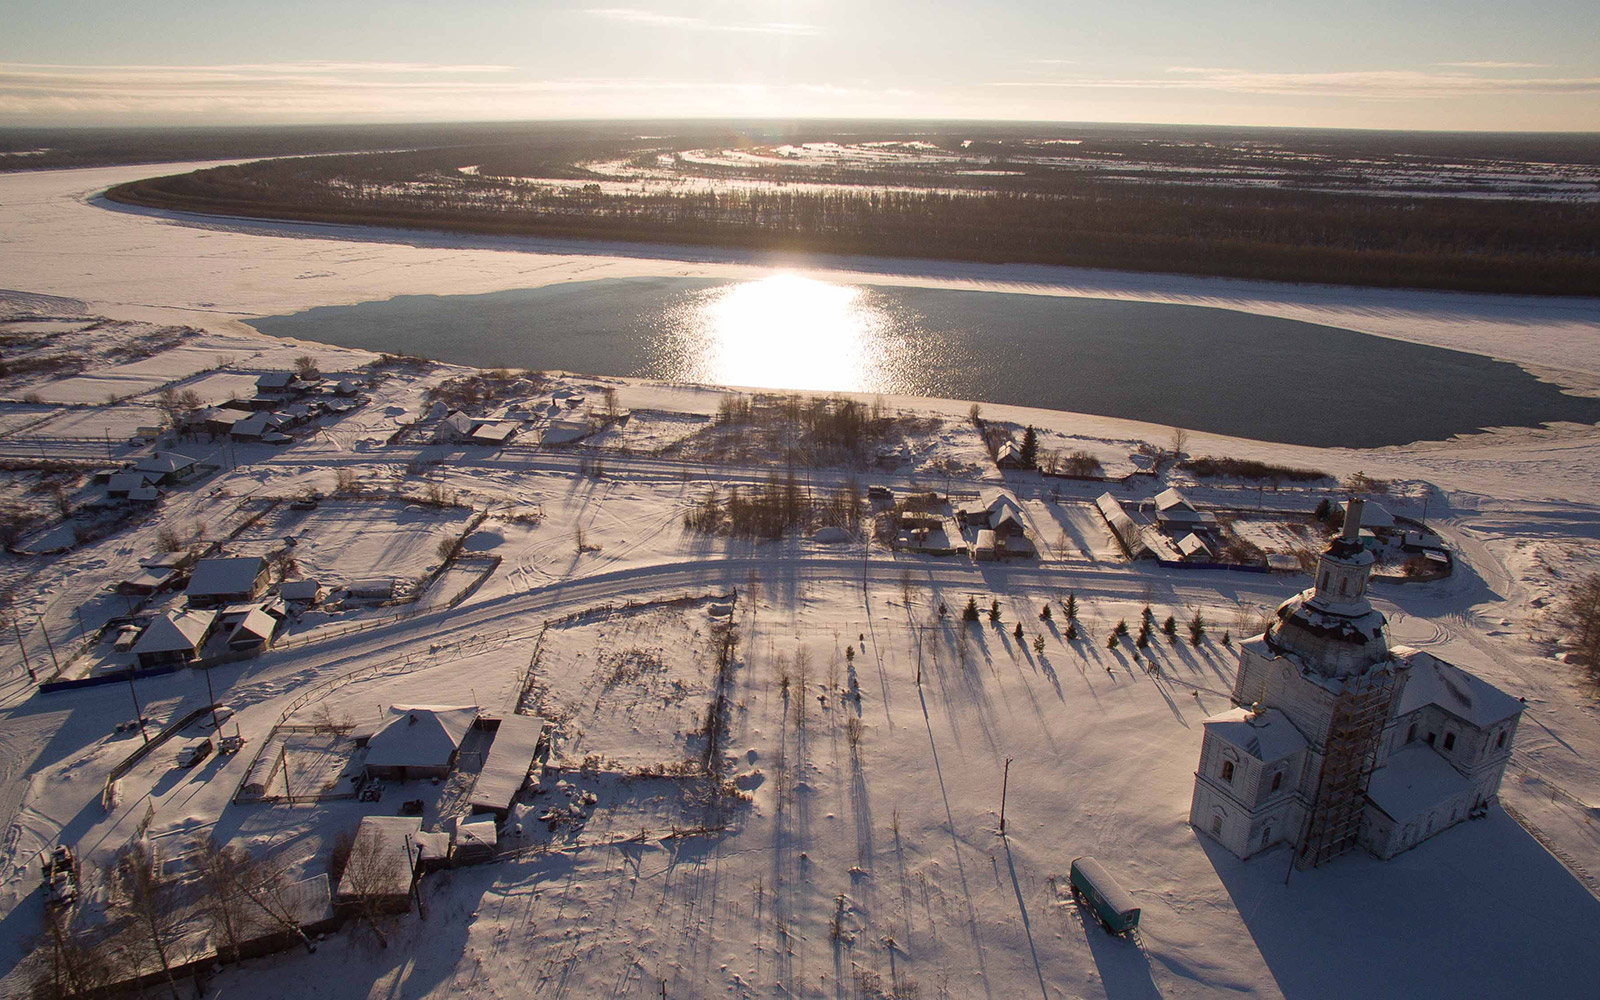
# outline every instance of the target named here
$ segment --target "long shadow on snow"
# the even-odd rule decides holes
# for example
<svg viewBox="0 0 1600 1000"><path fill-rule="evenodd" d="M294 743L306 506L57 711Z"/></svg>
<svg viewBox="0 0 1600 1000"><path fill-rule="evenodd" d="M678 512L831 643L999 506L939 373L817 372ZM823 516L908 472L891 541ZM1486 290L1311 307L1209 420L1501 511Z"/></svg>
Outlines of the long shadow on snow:
<svg viewBox="0 0 1600 1000"><path fill-rule="evenodd" d="M1204 836L1196 835L1285 997L1570 996L1592 995L1591 961L1600 951L1600 904L1547 851L1503 811L1494 808L1487 818L1462 823L1388 861L1379 861L1359 849L1315 870L1294 873L1284 885L1288 856L1281 848L1242 862Z"/></svg>

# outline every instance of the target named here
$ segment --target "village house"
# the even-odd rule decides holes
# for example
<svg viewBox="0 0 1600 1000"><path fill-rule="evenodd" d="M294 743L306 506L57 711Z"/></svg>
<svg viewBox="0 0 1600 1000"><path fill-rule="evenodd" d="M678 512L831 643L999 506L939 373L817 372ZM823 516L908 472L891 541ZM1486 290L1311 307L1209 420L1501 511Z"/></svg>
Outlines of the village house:
<svg viewBox="0 0 1600 1000"><path fill-rule="evenodd" d="M384 726L368 740L364 769L368 779L387 780L410 780L446 777L454 766L461 743L477 719L478 711L475 706L392 706Z"/></svg>
<svg viewBox="0 0 1600 1000"><path fill-rule="evenodd" d="M1018 470L1028 468L1027 464L1023 460L1023 453L1021 447L1011 440L1002 441L997 450L995 459L997 467L1003 470Z"/></svg>
<svg viewBox="0 0 1600 1000"><path fill-rule="evenodd" d="M131 467L131 471L147 474L147 478L154 484L169 486L177 485L192 476L197 469L197 460L174 452L159 451L141 459Z"/></svg>
<svg viewBox="0 0 1600 1000"><path fill-rule="evenodd" d="M184 611L180 612L167 612L151 620L132 647L132 651L139 666L146 669L160 665L188 663L196 659L215 625L217 616L214 611Z"/></svg>
<svg viewBox="0 0 1600 1000"><path fill-rule="evenodd" d="M353 842L353 864L346 863L334 900L340 905L362 904L384 912L402 913L409 910L411 891L421 869L421 817L387 816L367 816L360 821Z"/></svg>
<svg viewBox="0 0 1600 1000"><path fill-rule="evenodd" d="M215 557L199 560L195 565L186 592L188 603L195 607L214 607L218 605L251 601L265 588L268 577L268 564L261 556L241 556L237 557Z"/></svg>
<svg viewBox="0 0 1600 1000"><path fill-rule="evenodd" d="M1242 859L1285 842L1293 848L1297 866L1313 867L1359 844L1381 858L1389 858L1466 819L1485 814L1496 799L1522 710L1521 702L1471 674L1423 651L1388 644L1386 619L1366 598L1374 556L1359 543L1361 500L1352 500L1345 530L1322 553L1314 587L1283 602L1265 633L1240 643L1239 665L1232 695L1236 708L1206 720L1189 822Z"/></svg>

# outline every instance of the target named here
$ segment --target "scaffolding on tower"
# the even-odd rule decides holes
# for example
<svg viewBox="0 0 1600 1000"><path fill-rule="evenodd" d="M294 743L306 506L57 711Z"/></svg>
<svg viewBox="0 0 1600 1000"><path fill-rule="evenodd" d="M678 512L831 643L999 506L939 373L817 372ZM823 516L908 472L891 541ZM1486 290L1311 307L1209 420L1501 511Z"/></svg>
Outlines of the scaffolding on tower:
<svg viewBox="0 0 1600 1000"><path fill-rule="evenodd" d="M1334 704L1324 748L1323 764L1316 792L1294 860L1295 867L1303 870L1318 866L1348 851L1358 840L1370 779L1397 686L1398 672L1388 669L1375 669L1349 680Z"/></svg>

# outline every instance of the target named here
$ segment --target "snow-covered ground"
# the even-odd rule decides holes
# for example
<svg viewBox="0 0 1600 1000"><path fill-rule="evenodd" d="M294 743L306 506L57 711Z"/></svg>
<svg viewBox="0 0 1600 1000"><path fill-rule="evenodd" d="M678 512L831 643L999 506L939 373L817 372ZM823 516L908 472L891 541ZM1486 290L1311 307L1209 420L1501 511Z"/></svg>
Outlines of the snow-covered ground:
<svg viewBox="0 0 1600 1000"><path fill-rule="evenodd" d="M1600 428L1560 426L1371 451L1318 450L1191 433L1186 450L1393 480L1385 506L1434 525L1457 552L1457 574L1439 583L1374 588L1397 641L1427 647L1528 701L1503 799L1514 811L1455 828L1386 864L1358 855L1284 881L1283 851L1240 864L1186 825L1201 718L1226 708L1235 641L1255 617L1307 583L1304 577L1169 570L1124 562L1090 503L1099 492L1147 499L1161 483L1116 486L1010 477L1046 558L1010 565L896 555L874 544L711 539L687 530L683 515L708 489L765 478L767 468L700 466L646 454L703 426L725 391L608 379L640 423L602 439L604 476L584 475L586 455L529 448L385 442L429 409L427 391L460 369L388 372L364 407L284 447L192 441L177 446L219 469L109 536L59 556L0 561L34 669L74 647L80 608L90 628L126 607L104 590L156 549L162 526L213 539L230 535L267 500L335 489L340 471L356 473L370 497L265 519L239 533L240 552L295 537L304 574L416 578L439 561L438 543L484 515L462 550L502 561L463 604L325 614L275 652L208 672L248 742L243 753L179 772L165 747L123 777L112 809L100 802L106 774L140 739L113 728L133 715L125 684L37 695L14 645L0 651L0 992L21 992L20 960L39 925L38 850L71 842L94 871L142 827L166 849L209 834L316 872L334 835L401 801L232 804L244 770L282 715L371 720L392 704L469 704L509 713L529 694L560 726L553 760L568 786L534 802L598 800L536 852L427 879L428 920L403 919L388 950L353 934L222 974L224 996L660 996L827 996L1585 996L1600 937L1600 903L1573 870L1599 874L1600 711L1581 669L1558 661L1556 604L1571 581L1600 567ZM358 370L370 355L269 340L235 318L415 291L478 291L624 273L755 275L756 260L635 248L535 248L533 243L168 221L89 205L92 192L149 167L0 177L0 233L4 233L8 314L96 316L203 327L179 345L111 372L129 385L110 406L104 368L37 382L40 400L0 408L0 455L42 459L35 439L114 438L84 461L133 454L116 436L151 413L158 386L193 387L207 402L250 393L254 375L312 353L327 370ZM1600 374L1600 304L882 261L826 261L821 272L846 279L1193 301L1316 320L1559 368L1573 385ZM738 637L728 694L727 773L750 798L709 811L673 775L644 772L694 759L713 684L707 602L564 619L599 607L734 591ZM860 476L893 487L971 492L1000 480L957 401L892 398L885 405L942 421L901 470ZM1167 446L1171 429L1109 418L986 405L985 418L1038 427L1046 447L1088 451L1120 474L1140 441ZM1137 942L1110 940L1064 901L1058 881L1079 854L1096 854L1122 877L1146 911ZM1158 641L1143 662L1104 642L1118 619L1136 620L1146 600L1161 617L1203 611L1212 628L1199 648ZM1254 484L1180 482L1203 505L1307 511L1333 488L1258 491ZM182 671L137 682L144 714L160 722L204 704L206 677ZM1071 642L1038 610L1074 592L1087 636ZM954 622L968 597L1001 603L1003 628ZM434 510L395 499L436 486L466 507ZM4 499L40 505L27 472L5 472ZM998 835L999 781L1010 757L1006 838ZM1239 521L1258 544L1281 534L1271 522ZM809 469L807 484L826 489L850 474ZM595 396L598 380L561 376L556 385ZM127 321L103 338L137 338L151 327ZM73 331L83 323L29 321L29 328ZM417 789L432 818L443 790Z"/></svg>

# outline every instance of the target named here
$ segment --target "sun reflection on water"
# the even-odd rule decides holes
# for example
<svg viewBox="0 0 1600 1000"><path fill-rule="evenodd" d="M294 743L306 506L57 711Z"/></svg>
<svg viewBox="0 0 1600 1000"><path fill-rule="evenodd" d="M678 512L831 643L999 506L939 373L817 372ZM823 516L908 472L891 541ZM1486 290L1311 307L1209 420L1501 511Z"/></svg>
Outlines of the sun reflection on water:
<svg viewBox="0 0 1600 1000"><path fill-rule="evenodd" d="M769 388L865 392L898 392L896 341L900 340L892 317L861 287L828 283L790 273L777 273L761 279L711 290L691 298L674 316L677 343L667 376L684 381Z"/></svg>

